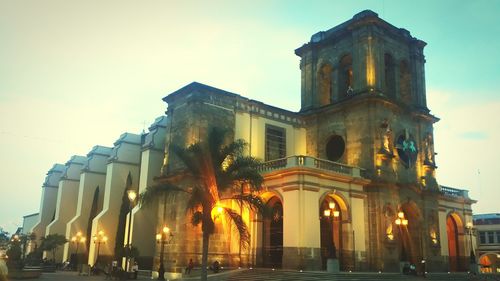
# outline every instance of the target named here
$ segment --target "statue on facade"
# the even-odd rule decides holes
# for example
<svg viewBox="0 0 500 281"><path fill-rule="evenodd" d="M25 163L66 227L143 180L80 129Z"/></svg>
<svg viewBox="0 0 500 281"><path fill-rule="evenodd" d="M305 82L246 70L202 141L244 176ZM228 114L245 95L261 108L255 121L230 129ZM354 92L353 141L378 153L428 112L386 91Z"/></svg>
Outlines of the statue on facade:
<svg viewBox="0 0 500 281"><path fill-rule="evenodd" d="M424 138L425 159L425 164L427 164L433 166L434 166L434 149L433 138L431 133L427 133Z"/></svg>
<svg viewBox="0 0 500 281"><path fill-rule="evenodd" d="M388 154L392 154L392 141L391 143L392 137L392 130L389 122L386 118L384 120L380 126L381 130L381 142L382 140L381 147L381 151L386 153Z"/></svg>

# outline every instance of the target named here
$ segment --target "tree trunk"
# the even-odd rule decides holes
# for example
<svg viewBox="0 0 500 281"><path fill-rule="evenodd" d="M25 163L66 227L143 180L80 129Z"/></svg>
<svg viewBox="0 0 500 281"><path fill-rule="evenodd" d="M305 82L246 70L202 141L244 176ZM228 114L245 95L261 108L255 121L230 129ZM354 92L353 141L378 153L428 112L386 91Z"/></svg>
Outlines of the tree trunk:
<svg viewBox="0 0 500 281"><path fill-rule="evenodd" d="M201 279L199 280L206 281L207 279L207 271L208 259L209 239L210 235L208 231L204 231L203 234L202 255L201 274Z"/></svg>

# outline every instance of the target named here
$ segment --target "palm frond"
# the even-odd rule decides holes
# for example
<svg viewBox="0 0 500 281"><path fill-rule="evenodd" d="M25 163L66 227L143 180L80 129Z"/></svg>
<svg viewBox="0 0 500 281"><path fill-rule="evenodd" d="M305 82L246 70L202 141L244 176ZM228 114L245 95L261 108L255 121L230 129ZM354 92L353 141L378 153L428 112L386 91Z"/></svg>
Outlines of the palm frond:
<svg viewBox="0 0 500 281"><path fill-rule="evenodd" d="M199 208L200 207L211 202L210 198L208 197L209 193L199 186L195 186L190 193L186 206L186 209L189 211L196 212Z"/></svg>
<svg viewBox="0 0 500 281"><path fill-rule="evenodd" d="M243 249L247 249L250 243L250 234L248 230L248 228L242 217L236 212L233 209L229 208L224 208L225 212L234 224L234 225L238 232L239 233L241 246Z"/></svg>
<svg viewBox="0 0 500 281"><path fill-rule="evenodd" d="M264 180L258 169L261 165L261 161L253 157L247 156L243 156L235 159L228 165L225 171L228 175L227 177L229 178L234 182L244 182L250 185L251 190L256 191L260 191L261 187Z"/></svg>
<svg viewBox="0 0 500 281"><path fill-rule="evenodd" d="M245 206L255 212L255 211L264 216L265 217L269 217L271 214L271 210L259 196L252 194L237 194L232 197L232 199L237 200L237 201L242 203L243 206Z"/></svg>
<svg viewBox="0 0 500 281"><path fill-rule="evenodd" d="M146 190L139 194L139 205L142 206L148 206L152 205L153 202L155 202L156 198L162 195L180 192L188 192L188 191L173 184L169 183L162 183L164 184L155 185L147 187Z"/></svg>

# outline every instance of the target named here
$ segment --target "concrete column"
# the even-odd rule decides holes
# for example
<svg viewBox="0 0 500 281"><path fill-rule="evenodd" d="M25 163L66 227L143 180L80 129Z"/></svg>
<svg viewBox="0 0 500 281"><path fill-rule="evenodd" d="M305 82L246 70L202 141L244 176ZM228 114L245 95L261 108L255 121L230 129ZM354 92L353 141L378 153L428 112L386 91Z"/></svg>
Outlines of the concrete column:
<svg viewBox="0 0 500 281"><path fill-rule="evenodd" d="M139 185L139 193L141 193L154 184L154 178L160 175L161 169L163 162L165 147L166 126L168 122L166 116L161 116L150 126L149 133L145 136L145 140L142 146L141 163ZM140 254L139 263L140 267L146 266L140 262L152 261L155 253L156 243L155 239L157 219L157 204L150 206L144 206L141 208L137 205L133 210L131 236L132 245L138 248ZM128 218L125 236L125 244L127 240L128 226Z"/></svg>
<svg viewBox="0 0 500 281"><path fill-rule="evenodd" d="M320 258L320 235L319 206L319 193L313 189L301 188L283 192L283 268L292 269L296 269L319 270L321 265Z"/></svg>
<svg viewBox="0 0 500 281"><path fill-rule="evenodd" d="M61 164L55 164L48 172L44 182L42 186L42 192L38 222L28 232L35 233L38 241L45 236L46 227L48 226L55 216L56 205L57 201L58 185L60 179L65 168L65 166ZM39 241L37 247L40 243Z"/></svg>
<svg viewBox="0 0 500 281"><path fill-rule="evenodd" d="M92 220L92 230L90 239L102 231L108 239L105 244L100 245L99 254L102 259L111 257L114 253L118 223L123 194L127 184L127 178L130 173L133 188L138 186L140 158L141 136L129 133L123 133L115 143L107 164L103 206L103 210ZM95 263L97 256L97 244L91 242L89 249L89 258L88 263L92 265Z"/></svg>
<svg viewBox="0 0 500 281"><path fill-rule="evenodd" d="M88 227L96 191L98 188L98 199L97 203L98 213L102 210L106 173L106 169L107 161L111 153L112 149L104 146L94 146L92 150L87 154L87 160L83 168L80 178L79 190L76 214L68 224L66 230L66 237L69 241L80 230L87 239L87 243L78 246L79 253L87 253L88 250L86 245L91 241L90 232ZM73 243L67 243L64 248L64 260L70 259L71 253L76 252L76 245Z"/></svg>
<svg viewBox="0 0 500 281"><path fill-rule="evenodd" d="M46 229L46 235L57 234L65 236L66 234L67 223L75 216L78 197L78 191L80 179L80 174L86 159L86 157L74 155L65 165L65 169L60 179L57 198L55 220L48 225ZM64 251L62 247L56 251L55 262L58 263L63 262Z"/></svg>

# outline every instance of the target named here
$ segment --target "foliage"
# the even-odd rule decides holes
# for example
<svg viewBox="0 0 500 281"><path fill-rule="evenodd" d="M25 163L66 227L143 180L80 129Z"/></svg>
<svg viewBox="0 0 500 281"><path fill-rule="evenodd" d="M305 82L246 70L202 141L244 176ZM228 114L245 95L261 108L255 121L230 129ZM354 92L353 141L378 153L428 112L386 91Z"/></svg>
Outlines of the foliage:
<svg viewBox="0 0 500 281"><path fill-rule="evenodd" d="M58 234L50 234L45 237L41 238L42 242L40 248L44 251L51 251L52 253L52 258L55 259L55 254L58 248L68 242L68 241L65 237L65 236Z"/></svg>
<svg viewBox="0 0 500 281"><path fill-rule="evenodd" d="M6 248L8 244L10 239L9 238L9 233L5 231L4 230L4 229L0 227L0 249L4 249Z"/></svg>
<svg viewBox="0 0 500 281"><path fill-rule="evenodd" d="M236 194L239 190L239 195L222 199L239 200L242 205L248 206L255 210L263 210L265 206L260 198L252 192L260 190L263 179L258 170L260 163L257 159L243 155L247 144L242 140L228 142L229 134L227 130L219 128L212 128L206 137L198 142L185 148L172 145L172 150L184 165L186 174L192 178L194 183L190 188L184 188L172 179L157 185L148 187L140 196L140 203L145 205L152 204L161 194L164 198L179 192L188 193L187 210L191 215L191 221L193 225L201 224L203 236L202 261L201 267L202 269L201 280L207 280L207 266L209 237L214 231L215 226L212 216L212 210L221 200L221 195ZM250 238L246 224L239 213L229 208L223 208L228 217L234 224L239 233L240 241L245 246L249 244ZM247 192L242 192L245 186Z"/></svg>
<svg viewBox="0 0 500 281"><path fill-rule="evenodd" d="M9 261L16 261L21 260L22 251L21 248L21 243L18 241L11 241L10 245L9 243L9 248L6 253L9 259Z"/></svg>

